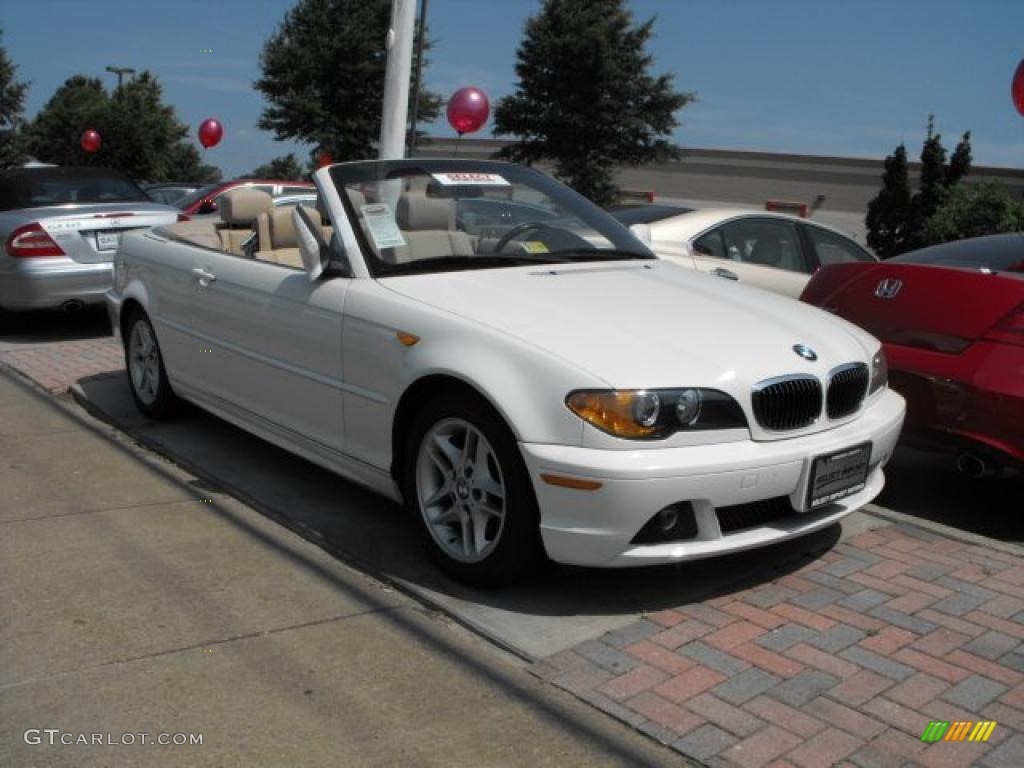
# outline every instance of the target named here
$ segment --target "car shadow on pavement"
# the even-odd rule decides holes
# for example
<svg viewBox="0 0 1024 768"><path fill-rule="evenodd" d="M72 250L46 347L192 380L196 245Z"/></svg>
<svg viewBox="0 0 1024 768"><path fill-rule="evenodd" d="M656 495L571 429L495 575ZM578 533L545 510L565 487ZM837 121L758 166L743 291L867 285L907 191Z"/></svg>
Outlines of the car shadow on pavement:
<svg viewBox="0 0 1024 768"><path fill-rule="evenodd" d="M437 570L422 548L413 525L402 507L194 407L185 406L177 419L165 422L149 421L135 410L124 373L81 378L75 395L87 409L199 477L197 492L230 494L348 564L409 591L511 651L533 660L633 622L645 613L674 608L771 581L806 564L835 545L841 532L839 524L793 541L730 556L682 564L636 569L597 569L550 565L529 581L501 590L479 591L450 580Z"/></svg>
<svg viewBox="0 0 1024 768"><path fill-rule="evenodd" d="M947 525L954 528L1012 543L1024 543L1024 515L1020 514L1021 500L1024 496L1024 476L971 478L957 472L953 455L931 452L900 446L886 469L887 480L886 487L876 501L879 505L919 518Z"/></svg>
<svg viewBox="0 0 1024 768"><path fill-rule="evenodd" d="M109 318L103 306L91 306L73 313L53 311L0 312L0 350L47 342L74 341L112 336Z"/></svg>

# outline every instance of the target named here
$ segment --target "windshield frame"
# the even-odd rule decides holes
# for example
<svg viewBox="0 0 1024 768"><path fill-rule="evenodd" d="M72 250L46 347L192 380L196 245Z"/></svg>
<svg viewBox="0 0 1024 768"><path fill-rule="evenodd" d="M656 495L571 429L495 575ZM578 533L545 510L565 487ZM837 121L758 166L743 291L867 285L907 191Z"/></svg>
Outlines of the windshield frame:
<svg viewBox="0 0 1024 768"><path fill-rule="evenodd" d="M465 264L457 264L453 257L452 269L445 269L442 263L428 272L416 268L413 261L397 264L384 261L376 253L359 224L359 218L345 189L349 185L369 184L412 176L442 173L486 173L503 175L509 182L527 185L556 201L559 206L609 241L614 249L623 252L622 260L635 259L657 259L655 255L623 225L593 203L570 188L536 169L511 163L466 159L424 158L418 159L352 162L333 165L325 169L336 194L341 201L347 221L369 275L376 279L406 275L442 273L452 271L465 271ZM481 259L480 269L506 268L495 264L492 259ZM565 264L566 260L553 250L550 263ZM510 255L508 268L524 266L522 258L518 260ZM596 248L594 261L608 262L608 258L601 256L602 250ZM571 260L573 264L589 263L585 257Z"/></svg>

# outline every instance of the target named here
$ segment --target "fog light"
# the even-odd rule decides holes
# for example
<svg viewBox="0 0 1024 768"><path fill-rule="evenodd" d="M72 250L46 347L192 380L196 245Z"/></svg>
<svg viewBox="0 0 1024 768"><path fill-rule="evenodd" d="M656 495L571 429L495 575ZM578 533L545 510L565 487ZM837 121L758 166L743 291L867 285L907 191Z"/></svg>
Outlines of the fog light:
<svg viewBox="0 0 1024 768"><path fill-rule="evenodd" d="M657 515L658 524L662 531L666 533L670 532L678 524L678 511L673 507L667 507L659 512Z"/></svg>
<svg viewBox="0 0 1024 768"><path fill-rule="evenodd" d="M652 544L693 539L698 535L696 520L692 504L688 501L681 501L665 507L653 515L631 541L632 544Z"/></svg>

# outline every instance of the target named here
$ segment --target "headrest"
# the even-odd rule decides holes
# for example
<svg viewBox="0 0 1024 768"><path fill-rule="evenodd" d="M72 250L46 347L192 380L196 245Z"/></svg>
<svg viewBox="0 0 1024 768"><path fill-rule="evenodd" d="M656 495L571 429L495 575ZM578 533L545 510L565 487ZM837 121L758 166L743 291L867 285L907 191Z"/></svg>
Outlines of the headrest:
<svg viewBox="0 0 1024 768"><path fill-rule="evenodd" d="M272 199L269 194L261 190L240 188L227 192L220 198L220 211L222 220L232 227L245 226L251 226L261 212L268 211L272 206Z"/></svg>
<svg viewBox="0 0 1024 768"><path fill-rule="evenodd" d="M449 230L454 228L455 207L453 200L449 199L427 197L425 189L407 189L398 202L396 217L400 228L406 230Z"/></svg>
<svg viewBox="0 0 1024 768"><path fill-rule="evenodd" d="M268 222L271 245L274 250L285 248L298 248L298 241L294 225L292 220L293 206L272 207L268 212Z"/></svg>
<svg viewBox="0 0 1024 768"><path fill-rule="evenodd" d="M770 266L778 265L782 259L782 250L779 241L773 237L761 237L756 243L747 261L753 263Z"/></svg>

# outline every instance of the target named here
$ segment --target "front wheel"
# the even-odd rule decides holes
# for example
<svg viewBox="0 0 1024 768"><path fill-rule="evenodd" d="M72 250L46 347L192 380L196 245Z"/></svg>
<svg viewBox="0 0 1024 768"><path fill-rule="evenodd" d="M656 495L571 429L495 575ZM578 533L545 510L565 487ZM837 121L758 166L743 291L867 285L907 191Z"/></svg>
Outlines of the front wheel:
<svg viewBox="0 0 1024 768"><path fill-rule="evenodd" d="M129 319L124 340L125 358L131 392L139 410L147 416L156 419L165 419L172 416L178 401L171 388L153 326L144 312L136 310Z"/></svg>
<svg viewBox="0 0 1024 768"><path fill-rule="evenodd" d="M474 398L446 396L430 402L417 416L409 437L403 474L403 493L407 507L418 522L421 537L433 559L448 574L461 581L480 586L497 586L524 578L543 561L539 530L539 516L531 482L513 434L492 408Z"/></svg>

